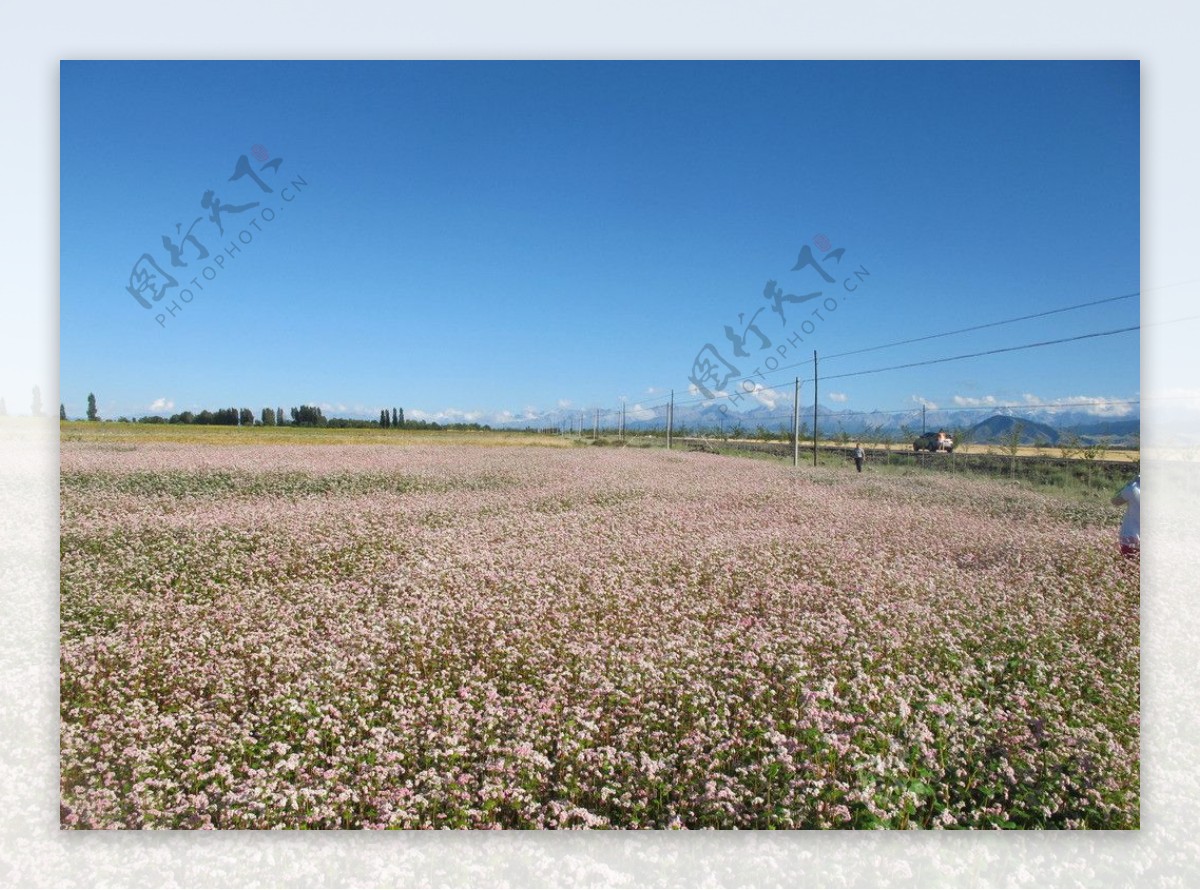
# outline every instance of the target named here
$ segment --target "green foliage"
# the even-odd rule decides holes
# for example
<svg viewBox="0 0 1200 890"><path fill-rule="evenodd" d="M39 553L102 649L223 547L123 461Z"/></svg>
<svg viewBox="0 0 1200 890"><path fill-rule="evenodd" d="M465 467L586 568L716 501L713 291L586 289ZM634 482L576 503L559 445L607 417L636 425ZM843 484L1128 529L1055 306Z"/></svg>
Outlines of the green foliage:
<svg viewBox="0 0 1200 890"><path fill-rule="evenodd" d="M1017 421L1012 424L1007 433L1003 437L1001 443L1005 453L1010 457L1009 467L1011 476L1016 477L1017 459L1025 426L1023 422Z"/></svg>
<svg viewBox="0 0 1200 890"><path fill-rule="evenodd" d="M1070 459L1081 453L1082 449L1082 444L1078 434L1073 433L1061 438L1058 447L1061 456L1065 459Z"/></svg>
<svg viewBox="0 0 1200 890"><path fill-rule="evenodd" d="M303 405L298 408L291 408L291 414L294 425L301 426L322 427L327 425L327 420L319 407L306 405Z"/></svg>

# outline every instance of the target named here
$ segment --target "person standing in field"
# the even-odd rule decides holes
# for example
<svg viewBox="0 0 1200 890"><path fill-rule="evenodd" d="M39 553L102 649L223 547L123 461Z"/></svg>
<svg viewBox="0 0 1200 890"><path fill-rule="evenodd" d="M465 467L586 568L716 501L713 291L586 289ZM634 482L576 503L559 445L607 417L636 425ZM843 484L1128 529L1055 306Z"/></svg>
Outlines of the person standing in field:
<svg viewBox="0 0 1200 890"><path fill-rule="evenodd" d="M1120 549L1122 554L1128 557L1140 554L1140 474L1112 497L1112 503L1116 506L1126 505L1126 510L1119 531Z"/></svg>
<svg viewBox="0 0 1200 890"><path fill-rule="evenodd" d="M856 447L853 454L856 466L857 472L861 473L865 457L865 453L861 443L856 443Z"/></svg>

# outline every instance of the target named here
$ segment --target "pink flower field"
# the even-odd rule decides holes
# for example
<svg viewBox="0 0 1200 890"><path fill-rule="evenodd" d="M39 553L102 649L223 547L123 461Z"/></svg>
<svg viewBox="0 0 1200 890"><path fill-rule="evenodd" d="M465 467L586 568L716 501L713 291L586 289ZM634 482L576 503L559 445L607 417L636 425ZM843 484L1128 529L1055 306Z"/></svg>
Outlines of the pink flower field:
<svg viewBox="0 0 1200 890"><path fill-rule="evenodd" d="M104 445L64 442L61 484L61 823L64 828L1137 828L1139 824L1139 566L1116 555L1117 510L961 475L856 473L710 455L627 448Z"/></svg>

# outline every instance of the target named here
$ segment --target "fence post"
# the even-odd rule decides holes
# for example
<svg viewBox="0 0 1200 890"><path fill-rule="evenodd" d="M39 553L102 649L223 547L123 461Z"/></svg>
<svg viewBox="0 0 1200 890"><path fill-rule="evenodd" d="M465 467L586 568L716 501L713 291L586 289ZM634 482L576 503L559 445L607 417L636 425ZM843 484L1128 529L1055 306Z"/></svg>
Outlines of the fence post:
<svg viewBox="0 0 1200 890"><path fill-rule="evenodd" d="M814 440L813 449L813 463L814 469L817 465L818 449L818 413L817 409L818 401L818 362L817 351L814 349L814 398L813 421L813 436Z"/></svg>
<svg viewBox="0 0 1200 890"><path fill-rule="evenodd" d="M799 377L795 378L795 386L793 412L793 466L798 468L799 450Z"/></svg>
<svg viewBox="0 0 1200 890"><path fill-rule="evenodd" d="M667 423L667 447L669 451L672 447L673 411L674 399L674 393L671 389L670 403L669 403Z"/></svg>

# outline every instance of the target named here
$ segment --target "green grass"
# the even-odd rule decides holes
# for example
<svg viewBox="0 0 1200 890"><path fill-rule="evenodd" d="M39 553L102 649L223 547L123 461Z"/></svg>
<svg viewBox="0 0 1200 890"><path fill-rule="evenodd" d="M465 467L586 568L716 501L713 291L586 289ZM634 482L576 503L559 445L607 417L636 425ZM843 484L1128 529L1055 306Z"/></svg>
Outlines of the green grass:
<svg viewBox="0 0 1200 890"><path fill-rule="evenodd" d="M968 460L957 460L950 454L935 455L919 454L897 448L889 459L870 454L864 466L863 477L873 474L909 477L924 473L978 475L999 479L1015 486L1058 496L1085 509L1108 505L1112 494L1139 472L1140 463L1090 462L1079 460L1067 464L1018 455L1016 459L1016 476L1009 476L1007 456L986 456L995 466L988 469L971 466ZM722 456L789 464L793 462L790 451L786 456L767 452L746 450L715 442L716 453ZM843 468L848 475L856 475L854 461L839 449L823 449L818 452L818 466L824 468ZM813 467L811 443L800 448L799 471Z"/></svg>
<svg viewBox="0 0 1200 890"><path fill-rule="evenodd" d="M504 430L484 431L422 430L363 428L321 428L286 426L235 427L182 424L155 424L108 422L67 421L59 423L61 440L120 446L156 443L235 446L240 445L426 445L430 444L469 445L488 447L515 446L570 447L571 441L557 435Z"/></svg>

